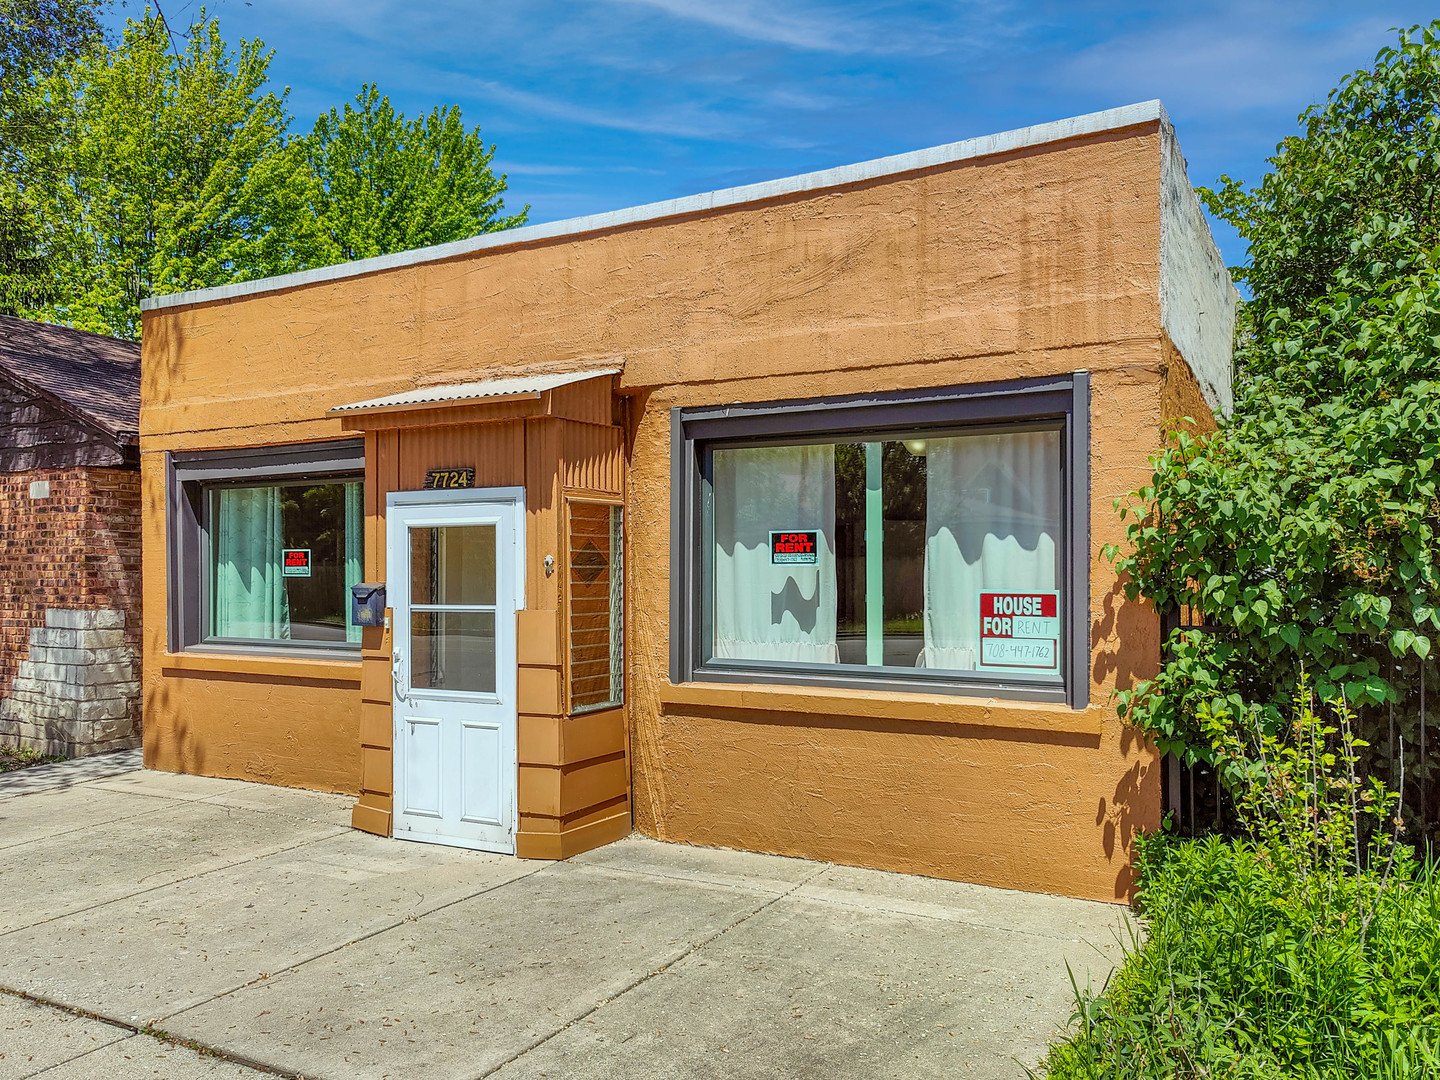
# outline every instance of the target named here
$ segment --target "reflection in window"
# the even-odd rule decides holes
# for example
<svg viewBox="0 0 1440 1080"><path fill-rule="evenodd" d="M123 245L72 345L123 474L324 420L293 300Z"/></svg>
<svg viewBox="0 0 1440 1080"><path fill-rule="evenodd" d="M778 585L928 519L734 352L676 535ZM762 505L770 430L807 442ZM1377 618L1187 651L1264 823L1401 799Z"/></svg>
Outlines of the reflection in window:
<svg viewBox="0 0 1440 1080"><path fill-rule="evenodd" d="M432 610L412 611L410 650L411 660L410 685L416 689L495 693L497 680L496 655L496 612Z"/></svg>
<svg viewBox="0 0 1440 1080"><path fill-rule="evenodd" d="M361 629L350 622L350 586L361 581L364 531L362 483L357 480L253 486L215 486L210 489L211 572L209 586L210 633L213 637L259 640L358 643Z"/></svg>
<svg viewBox="0 0 1440 1080"><path fill-rule="evenodd" d="M496 534L495 525L477 525L410 528L412 590L410 599L411 605L470 605L493 606L496 601Z"/></svg>
<svg viewBox="0 0 1440 1080"><path fill-rule="evenodd" d="M711 454L713 546L710 659L955 671L1026 672L1058 681L1061 655L1058 560L1061 511L1060 431L1049 429L972 433L922 431L865 441L716 449Z"/></svg>
<svg viewBox="0 0 1440 1080"><path fill-rule="evenodd" d="M416 689L494 693L497 685L496 651L497 533L494 524L410 528L410 685Z"/></svg>

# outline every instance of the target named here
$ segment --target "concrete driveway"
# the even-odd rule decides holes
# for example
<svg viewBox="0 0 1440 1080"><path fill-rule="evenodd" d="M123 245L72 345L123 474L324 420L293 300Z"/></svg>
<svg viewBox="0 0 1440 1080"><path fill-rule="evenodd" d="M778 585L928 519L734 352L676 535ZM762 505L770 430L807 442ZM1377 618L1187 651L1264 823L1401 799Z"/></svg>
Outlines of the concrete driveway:
<svg viewBox="0 0 1440 1080"><path fill-rule="evenodd" d="M543 863L378 838L348 828L351 799L250 784L133 770L134 758L51 766L0 779L0 990L0 1078L254 1077L264 1074L336 1078L835 1078L1019 1077L1070 1014L1068 963L1099 983L1118 953L1123 913L1116 907L763 855L671 845L635 837L563 863Z"/></svg>

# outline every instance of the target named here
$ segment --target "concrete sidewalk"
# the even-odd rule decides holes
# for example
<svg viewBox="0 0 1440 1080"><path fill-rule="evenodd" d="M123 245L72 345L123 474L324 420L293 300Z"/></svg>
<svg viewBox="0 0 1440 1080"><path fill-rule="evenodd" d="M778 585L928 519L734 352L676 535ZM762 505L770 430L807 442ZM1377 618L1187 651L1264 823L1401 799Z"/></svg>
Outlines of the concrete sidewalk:
<svg viewBox="0 0 1440 1080"><path fill-rule="evenodd" d="M245 1066L308 1078L553 1077L568 1078L1019 1077L1068 1017L1071 1004L1066 962L1098 984L1118 955L1124 912L1116 907L762 855L678 846L635 837L563 863L542 863L373 837L348 828L351 799L236 782L133 771L6 797L6 776L0 786L0 990L0 1080L23 1077L238 1077L262 1075Z"/></svg>

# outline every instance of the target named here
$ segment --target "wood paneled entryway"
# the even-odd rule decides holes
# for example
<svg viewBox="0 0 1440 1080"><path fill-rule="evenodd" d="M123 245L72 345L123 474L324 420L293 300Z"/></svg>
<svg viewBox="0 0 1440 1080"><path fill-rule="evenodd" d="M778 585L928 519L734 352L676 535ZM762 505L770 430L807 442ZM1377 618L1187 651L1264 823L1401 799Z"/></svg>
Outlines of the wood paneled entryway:
<svg viewBox="0 0 1440 1080"><path fill-rule="evenodd" d="M483 489L520 488L523 508L523 578L516 582L524 603L514 615L515 754L515 853L523 857L560 859L626 835L631 829L628 742L623 681L624 622L623 429L615 421L614 370L537 376L527 390L524 378L428 390L334 410L348 429L366 433L366 580L390 582L392 600L396 595L394 575L407 569L391 565L387 549L387 500L393 493L422 491L431 469L472 469L477 497ZM362 644L362 791L352 816L356 828L398 836L397 773L404 756L395 744L397 663L394 640L402 635L402 668L408 630L395 621L393 607L389 627L366 628ZM611 671L615 681L607 695L604 680Z"/></svg>

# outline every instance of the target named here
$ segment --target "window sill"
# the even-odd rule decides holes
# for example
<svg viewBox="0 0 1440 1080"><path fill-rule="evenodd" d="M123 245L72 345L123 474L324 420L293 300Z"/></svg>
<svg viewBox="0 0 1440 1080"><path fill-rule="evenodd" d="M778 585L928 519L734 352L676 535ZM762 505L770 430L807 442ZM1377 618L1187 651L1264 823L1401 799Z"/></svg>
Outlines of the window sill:
<svg viewBox="0 0 1440 1080"><path fill-rule="evenodd" d="M164 653L161 658L162 673L272 676L278 679L338 682L359 688L361 681L361 659L358 654L352 659L342 660L255 654L188 652Z"/></svg>
<svg viewBox="0 0 1440 1080"><path fill-rule="evenodd" d="M674 684L667 681L661 685L659 697L664 711L675 712L691 707L912 722L1046 732L1069 735L1099 736L1108 710L1095 707L1077 710L1060 703L1035 702L890 692L862 694L850 689L806 688L773 685L702 682Z"/></svg>

